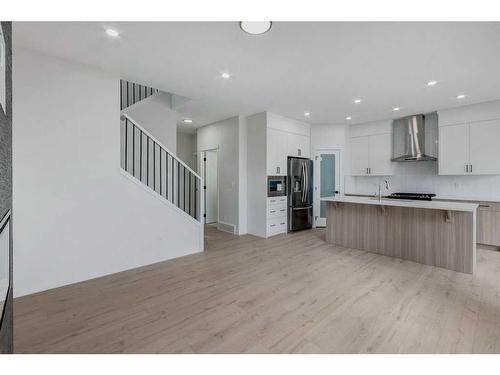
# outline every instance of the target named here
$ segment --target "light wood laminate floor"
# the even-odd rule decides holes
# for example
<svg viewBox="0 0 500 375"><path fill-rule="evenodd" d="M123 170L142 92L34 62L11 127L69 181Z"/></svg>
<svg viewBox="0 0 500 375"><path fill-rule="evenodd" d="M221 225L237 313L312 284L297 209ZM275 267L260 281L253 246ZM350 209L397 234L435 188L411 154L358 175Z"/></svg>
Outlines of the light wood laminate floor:
<svg viewBox="0 0 500 375"><path fill-rule="evenodd" d="M324 242L324 230L312 230L274 237L266 240L247 235L239 238L207 226L205 253L188 256L20 298L15 300L15 352L98 353L357 353L472 353L500 352L500 252L479 249L477 271L474 276L356 250L332 246Z"/></svg>

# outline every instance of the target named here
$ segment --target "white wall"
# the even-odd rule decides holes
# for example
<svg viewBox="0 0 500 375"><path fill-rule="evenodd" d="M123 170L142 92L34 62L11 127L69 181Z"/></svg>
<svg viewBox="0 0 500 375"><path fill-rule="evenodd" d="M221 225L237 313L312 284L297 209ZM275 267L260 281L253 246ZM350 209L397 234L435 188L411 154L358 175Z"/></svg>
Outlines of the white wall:
<svg viewBox="0 0 500 375"><path fill-rule="evenodd" d="M177 131L177 147L176 145L177 152L177 156L184 162L192 169L196 172L198 171L197 160L197 155L196 157L197 149L197 136L195 133L193 134Z"/></svg>
<svg viewBox="0 0 500 375"><path fill-rule="evenodd" d="M13 78L15 87L13 101L13 204L15 208L14 229L15 252L14 263L14 294L19 296L201 251L201 225L186 215L181 215L168 204L133 181L120 171L119 78L88 67L14 47Z"/></svg>
<svg viewBox="0 0 500 375"><path fill-rule="evenodd" d="M158 140L166 148L174 154L176 154L177 134L177 116L175 112L170 109L171 103L171 99L170 94L160 92L141 101L125 109L123 112L126 113L141 126Z"/></svg>
<svg viewBox="0 0 500 375"><path fill-rule="evenodd" d="M350 178L354 182L344 192L360 194L374 194L380 181L387 179L391 185L391 192L411 192L434 193L441 196L459 197L475 199L486 198L500 198L500 176L450 176L438 175L438 162L409 162L407 163L394 163L395 172L393 176L387 177L368 177L363 176ZM438 111L438 120L440 125L446 125L486 120L500 118L500 101L493 101ZM371 123L375 127L380 126L381 122ZM351 135L354 127L350 127ZM346 174L350 173L348 168Z"/></svg>
<svg viewBox="0 0 500 375"><path fill-rule="evenodd" d="M197 145L198 153L205 150L218 149L219 173L219 222L225 224L234 226L236 234L238 233L239 207L238 188L239 178L239 118L237 116L208 125L198 129L197 136Z"/></svg>

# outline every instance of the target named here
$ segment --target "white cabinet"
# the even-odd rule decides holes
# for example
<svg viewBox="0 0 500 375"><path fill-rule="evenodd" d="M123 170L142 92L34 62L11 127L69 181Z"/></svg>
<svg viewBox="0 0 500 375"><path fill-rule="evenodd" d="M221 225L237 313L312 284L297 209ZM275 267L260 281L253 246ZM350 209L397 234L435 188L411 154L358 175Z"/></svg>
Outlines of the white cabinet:
<svg viewBox="0 0 500 375"><path fill-rule="evenodd" d="M287 133L287 156L294 156L310 158L310 137L304 135L292 133Z"/></svg>
<svg viewBox="0 0 500 375"><path fill-rule="evenodd" d="M267 128L267 175L287 175L287 133L283 131L278 130L271 128Z"/></svg>
<svg viewBox="0 0 500 375"><path fill-rule="evenodd" d="M469 151L470 169L468 173L478 175L491 175L500 174L500 120L493 120L491 121L485 121L471 124L469 130Z"/></svg>
<svg viewBox="0 0 500 375"><path fill-rule="evenodd" d="M359 137L351 138L351 174L354 176L360 176L368 174L369 158L369 139L368 135L363 137Z"/></svg>
<svg viewBox="0 0 500 375"><path fill-rule="evenodd" d="M276 234L283 233L287 233L287 197L283 196L279 197L269 197L267 201L267 233L266 233L268 237Z"/></svg>
<svg viewBox="0 0 500 375"><path fill-rule="evenodd" d="M440 127L439 132L439 174L444 175L493 175L500 174L500 153L498 150L498 145L500 137L500 120L491 120L489 121L481 121L469 124L452 125Z"/></svg>
<svg viewBox="0 0 500 375"><path fill-rule="evenodd" d="M393 174L393 168L391 160L392 153L391 149L392 145L392 138L390 133L383 134L379 134L356 137L351 138L351 175L356 176L364 176L368 175L377 176L385 176Z"/></svg>
<svg viewBox="0 0 500 375"><path fill-rule="evenodd" d="M296 156L310 158L310 137L305 135L288 132L271 128L267 128L267 175L287 175L287 156Z"/></svg>
<svg viewBox="0 0 500 375"><path fill-rule="evenodd" d="M438 156L439 174L444 175L455 175L468 174L469 154L469 149L468 145L469 141L469 126L465 124L461 124L459 125L447 126L439 128L439 152Z"/></svg>

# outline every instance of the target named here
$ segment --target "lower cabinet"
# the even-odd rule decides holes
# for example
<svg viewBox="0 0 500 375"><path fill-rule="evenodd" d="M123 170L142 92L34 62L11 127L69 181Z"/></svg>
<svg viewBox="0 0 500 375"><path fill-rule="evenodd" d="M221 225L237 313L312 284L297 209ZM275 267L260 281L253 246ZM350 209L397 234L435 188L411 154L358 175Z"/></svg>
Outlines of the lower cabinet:
<svg viewBox="0 0 500 375"><path fill-rule="evenodd" d="M267 237L274 235L287 232L287 196L281 197L271 197L267 199Z"/></svg>
<svg viewBox="0 0 500 375"><path fill-rule="evenodd" d="M479 207L477 211L476 243L494 246L500 246L500 203L486 202L479 202Z"/></svg>

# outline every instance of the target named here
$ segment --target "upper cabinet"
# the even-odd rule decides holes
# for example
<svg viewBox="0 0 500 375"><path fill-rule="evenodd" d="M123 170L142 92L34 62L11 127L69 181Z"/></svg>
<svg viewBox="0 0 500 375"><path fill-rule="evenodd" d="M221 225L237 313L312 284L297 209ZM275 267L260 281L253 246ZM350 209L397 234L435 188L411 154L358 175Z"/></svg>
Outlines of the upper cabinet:
<svg viewBox="0 0 500 375"><path fill-rule="evenodd" d="M500 120L489 120L487 121L480 121L467 124L463 124L443 126L439 128L439 174L444 175L491 175L500 174L500 152L498 152L498 139L500 139Z"/></svg>
<svg viewBox="0 0 500 375"><path fill-rule="evenodd" d="M271 128L267 128L267 175L287 175L287 133L283 131Z"/></svg>
<svg viewBox="0 0 500 375"><path fill-rule="evenodd" d="M287 133L287 156L293 156L310 158L310 137L305 135L292 133Z"/></svg>
<svg viewBox="0 0 500 375"><path fill-rule="evenodd" d="M383 133L385 134L364 135L351 138L351 175L356 176L387 176L393 174L393 168L391 160L391 156L392 138L390 133Z"/></svg>
<svg viewBox="0 0 500 375"><path fill-rule="evenodd" d="M270 113L267 113L267 175L287 175L287 160L288 156L301 157L310 158L310 129L309 125L298 121Z"/></svg>

